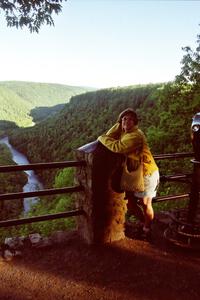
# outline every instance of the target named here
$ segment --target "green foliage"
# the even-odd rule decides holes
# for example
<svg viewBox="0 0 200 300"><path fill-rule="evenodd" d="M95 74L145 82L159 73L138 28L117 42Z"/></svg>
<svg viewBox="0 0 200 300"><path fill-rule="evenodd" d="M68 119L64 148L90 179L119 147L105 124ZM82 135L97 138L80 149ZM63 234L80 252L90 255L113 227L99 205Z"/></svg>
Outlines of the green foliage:
<svg viewBox="0 0 200 300"><path fill-rule="evenodd" d="M58 172L55 178L55 180L54 187L57 188L61 188L61 187L73 185L74 177L74 169L72 168L66 168Z"/></svg>
<svg viewBox="0 0 200 300"><path fill-rule="evenodd" d="M0 173L0 194L16 192L21 192L23 188L27 181L27 177L24 173L20 172L13 172L9 173ZM9 200L1 201L0 204L0 218L1 220L10 218L14 218L18 217L23 207L23 199L19 199L14 201L13 200ZM7 147L3 144L0 144L0 165L10 165L14 164L10 152Z"/></svg>
<svg viewBox="0 0 200 300"><path fill-rule="evenodd" d="M1 108L0 113L0 120L13 122L22 127L26 127L34 125L33 121L39 122L61 110L63 107L63 105L69 101L70 97L78 94L83 93L88 90L87 88L70 86L58 84L39 83L27 82L10 81L0 82L0 104ZM3 132L2 124L0 122L0 128Z"/></svg>
<svg viewBox="0 0 200 300"><path fill-rule="evenodd" d="M58 14L61 10L62 6L61 7L62 0L50 0L52 1L41 0L37 1L33 0L25 1L17 0L13 1L5 0L1 0L0 5L0 9L4 11L7 24L7 26L11 27L22 28L27 27L31 33L36 32L38 33L41 26L45 24L48 25L55 25L53 20L52 15L54 13ZM64 0L62 1L68 1Z"/></svg>
<svg viewBox="0 0 200 300"><path fill-rule="evenodd" d="M31 110L30 114L32 117L35 124L40 122L47 118L54 116L54 115L60 111L61 111L64 106L64 104L59 104L52 107L37 107Z"/></svg>
<svg viewBox="0 0 200 300"><path fill-rule="evenodd" d="M197 35L197 46L195 50L192 50L190 46L189 48L188 46L183 48L186 54L183 57L182 62L181 60L182 66L181 73L177 76L176 77L176 82L181 85L188 85L188 84L196 87L200 87L200 35Z"/></svg>
<svg viewBox="0 0 200 300"><path fill-rule="evenodd" d="M15 123L15 122L0 120L0 138L1 136L3 137L7 131L18 128L18 127Z"/></svg>
<svg viewBox="0 0 200 300"><path fill-rule="evenodd" d="M73 158L74 150L82 145L95 140L99 135L110 127L116 120L118 114L128 106L138 109L148 97L149 99L151 95L161 85L148 85L146 86L132 86L124 88L108 89L85 93L77 96L72 97L70 102L66 104L60 113L31 128L27 128L14 131L10 137L10 141L15 147L28 156L29 160L33 162L52 161L59 161ZM46 184L50 183L51 186L55 174L52 170L49 174L45 171L40 173L45 180Z"/></svg>
<svg viewBox="0 0 200 300"><path fill-rule="evenodd" d="M142 120L141 127L147 136L149 143L154 154L192 151L190 137L191 116L197 111L200 101L200 94L196 91L184 88L184 90L175 83L169 83L165 84L140 86L132 86L124 88L106 89L87 93L73 97L69 103L67 103L60 113L49 119L31 128L22 129L13 131L10 142L27 155L30 161L34 162L59 161L73 159L74 150L83 145L96 139L101 134L107 130L116 120L119 113L124 109L128 107L133 107L138 113ZM182 160L173 162L158 162L162 173L188 172L191 171L191 165ZM52 186L55 175L55 171L44 171L39 173L47 186ZM174 189L179 189L176 184ZM164 192L169 193L170 190Z"/></svg>
<svg viewBox="0 0 200 300"><path fill-rule="evenodd" d="M45 197L41 198L37 204L33 205L32 209L28 212L27 216L31 217L39 215L51 214L68 211L74 208L74 200L72 195L57 195L56 197L50 196L52 197ZM22 226L20 226L19 233L22 235L26 235L30 233L37 232L41 233L43 235L49 235L57 230L63 230L70 229L75 227L75 221L73 217L69 217L71 218L66 218L49 221L34 223ZM74 170L71 168L66 168L60 171L59 171L55 178L55 181L52 187L59 188L73 185L74 175Z"/></svg>
<svg viewBox="0 0 200 300"><path fill-rule="evenodd" d="M29 117L29 112L31 108L30 104L27 102L13 91L6 86L0 84L0 104L1 108L0 113L0 120L7 121L15 122L17 124L21 126L25 126L29 124L31 124L32 121L30 115Z"/></svg>

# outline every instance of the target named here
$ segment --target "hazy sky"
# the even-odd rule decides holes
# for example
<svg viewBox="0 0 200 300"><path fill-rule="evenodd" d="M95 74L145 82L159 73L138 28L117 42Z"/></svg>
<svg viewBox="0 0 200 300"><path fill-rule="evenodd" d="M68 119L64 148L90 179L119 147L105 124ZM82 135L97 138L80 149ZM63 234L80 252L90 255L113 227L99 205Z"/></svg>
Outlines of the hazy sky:
<svg viewBox="0 0 200 300"><path fill-rule="evenodd" d="M180 62L184 54L182 47L187 46L195 47L197 34L200 33L200 1L162 1L106 0L69 0L63 4L63 10L59 15L54 17L55 27L43 27L38 34L31 34L29 31L6 27L2 10L0 14L0 81L9 80L15 80L56 83L96 87L107 87L170 81L180 72Z"/></svg>

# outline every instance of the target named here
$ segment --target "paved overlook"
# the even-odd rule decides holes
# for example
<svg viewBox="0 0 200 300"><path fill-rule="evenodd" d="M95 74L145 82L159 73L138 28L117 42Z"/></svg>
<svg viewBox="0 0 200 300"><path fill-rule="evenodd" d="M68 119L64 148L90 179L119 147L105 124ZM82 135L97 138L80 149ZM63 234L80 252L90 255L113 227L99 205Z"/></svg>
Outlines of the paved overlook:
<svg viewBox="0 0 200 300"><path fill-rule="evenodd" d="M159 221L154 224L154 235L151 243L134 238L128 237L120 241L103 246L88 246L80 239L76 231L72 231L68 233L62 243L58 243L44 248L29 248L22 250L22 256L16 257L9 261L1 260L0 265L1 270L0 275L1 284L0 291L0 299L25 300L31 299L38 300L42 299L55 300L65 299L72 300L79 299L84 300L88 299L95 300L103 299L108 300L148 300L167 299L182 300L192 300L199 299L200 295L200 258L199 253L192 252L185 249L168 245L162 238L162 225ZM130 229L128 234L131 235Z"/></svg>

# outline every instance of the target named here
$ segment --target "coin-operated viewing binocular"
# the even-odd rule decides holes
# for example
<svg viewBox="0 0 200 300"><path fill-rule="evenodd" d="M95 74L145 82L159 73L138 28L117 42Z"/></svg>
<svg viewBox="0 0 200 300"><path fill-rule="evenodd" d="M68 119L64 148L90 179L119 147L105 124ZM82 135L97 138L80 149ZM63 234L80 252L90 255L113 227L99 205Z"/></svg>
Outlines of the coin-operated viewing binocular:
<svg viewBox="0 0 200 300"><path fill-rule="evenodd" d="M193 147L195 160L199 161L200 163L200 112L198 112L198 113L194 115L192 119L191 132L191 136Z"/></svg>

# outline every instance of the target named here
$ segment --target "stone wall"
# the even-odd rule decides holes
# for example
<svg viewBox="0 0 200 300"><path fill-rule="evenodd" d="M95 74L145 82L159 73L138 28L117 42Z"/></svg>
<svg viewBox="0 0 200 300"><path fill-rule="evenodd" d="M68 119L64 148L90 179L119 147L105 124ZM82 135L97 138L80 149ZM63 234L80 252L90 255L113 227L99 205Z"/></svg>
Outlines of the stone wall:
<svg viewBox="0 0 200 300"><path fill-rule="evenodd" d="M86 160L86 167L78 168L75 177L76 184L80 184L84 186L85 191L77 194L76 204L77 208L83 208L85 213L83 216L77 217L77 222L78 230L80 234L88 244L102 244L111 242L125 238L124 230L125 216L127 209L127 202L124 198L124 192L120 191L119 187L120 169L122 160L122 156L118 154L115 154L108 150L98 142L94 142L81 147L76 152L76 160Z"/></svg>

